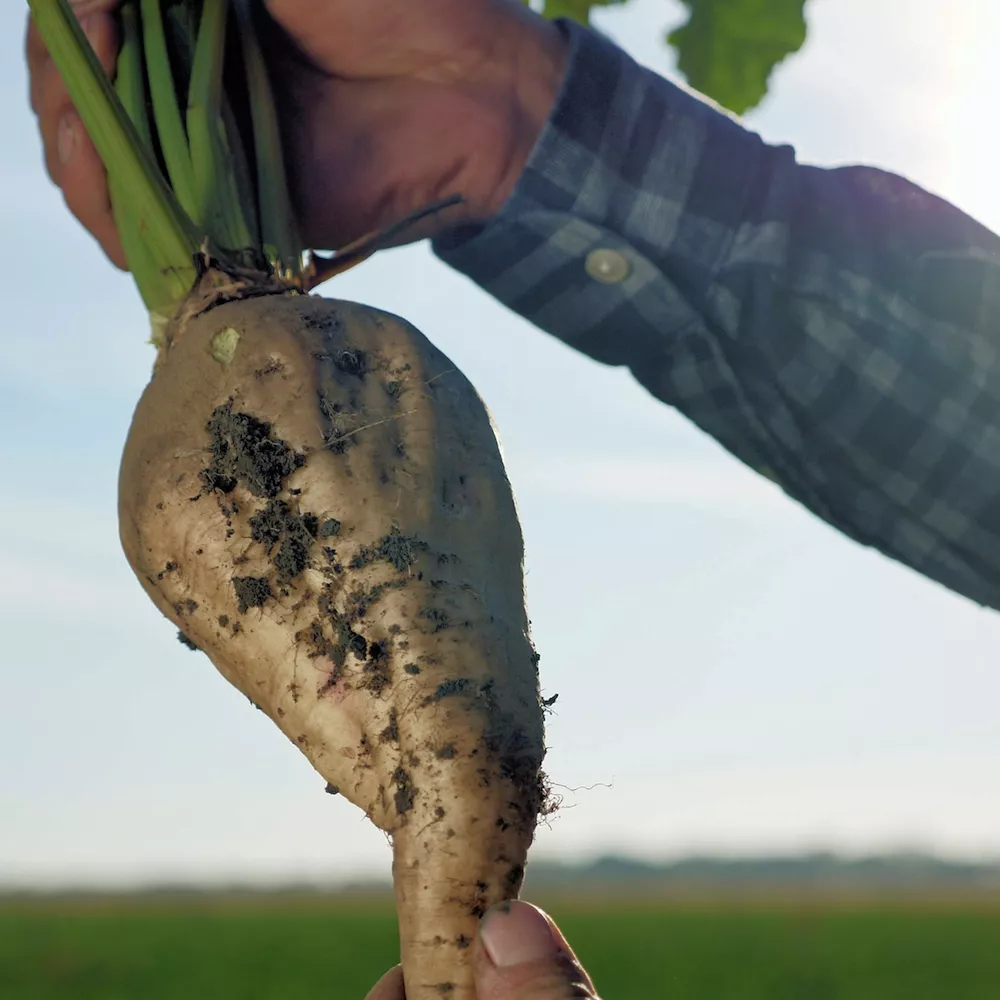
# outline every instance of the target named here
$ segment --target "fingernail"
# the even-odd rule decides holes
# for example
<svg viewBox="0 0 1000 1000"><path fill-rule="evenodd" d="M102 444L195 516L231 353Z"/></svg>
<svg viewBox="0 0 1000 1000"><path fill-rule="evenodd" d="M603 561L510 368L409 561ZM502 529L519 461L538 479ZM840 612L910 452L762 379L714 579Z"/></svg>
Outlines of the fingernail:
<svg viewBox="0 0 1000 1000"><path fill-rule="evenodd" d="M495 906L484 917L480 926L480 939L494 965L501 967L517 966L554 956L561 950L544 913L529 904L517 900Z"/></svg>
<svg viewBox="0 0 1000 1000"><path fill-rule="evenodd" d="M63 117L58 128L58 154L61 165L66 166L72 160L76 147L77 134L75 116L71 114Z"/></svg>

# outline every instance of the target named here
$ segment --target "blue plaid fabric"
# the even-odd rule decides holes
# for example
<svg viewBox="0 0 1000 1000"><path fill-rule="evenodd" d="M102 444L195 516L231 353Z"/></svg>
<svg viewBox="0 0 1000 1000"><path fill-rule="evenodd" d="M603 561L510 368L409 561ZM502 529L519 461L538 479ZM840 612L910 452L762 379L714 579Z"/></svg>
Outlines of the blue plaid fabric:
<svg viewBox="0 0 1000 1000"><path fill-rule="evenodd" d="M439 257L531 322L602 363L626 366L650 393L676 407L733 453L837 529L983 605L1000 606L1000 239L952 206L897 176L863 166L828 170L799 165L791 148L770 146L716 106L641 67L592 30L565 23L574 51L558 104L515 192L500 215L483 228L450 234L434 244ZM619 284L591 278L584 263L597 248L618 251L631 266Z"/></svg>

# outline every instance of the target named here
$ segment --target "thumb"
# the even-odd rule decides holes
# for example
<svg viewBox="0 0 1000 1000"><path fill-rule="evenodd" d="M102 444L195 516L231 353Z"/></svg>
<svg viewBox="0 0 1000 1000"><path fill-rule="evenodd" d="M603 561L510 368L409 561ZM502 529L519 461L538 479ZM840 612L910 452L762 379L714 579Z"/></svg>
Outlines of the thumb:
<svg viewBox="0 0 1000 1000"><path fill-rule="evenodd" d="M479 1000L598 1000L593 984L554 922L541 910L524 902L513 901L498 905L488 912L481 922L475 953L476 988Z"/></svg>

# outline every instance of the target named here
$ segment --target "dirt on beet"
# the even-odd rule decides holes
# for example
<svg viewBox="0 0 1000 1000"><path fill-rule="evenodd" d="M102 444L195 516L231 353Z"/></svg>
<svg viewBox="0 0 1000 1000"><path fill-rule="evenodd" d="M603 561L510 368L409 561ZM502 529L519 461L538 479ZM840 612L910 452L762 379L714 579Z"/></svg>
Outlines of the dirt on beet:
<svg viewBox="0 0 1000 1000"><path fill-rule="evenodd" d="M310 513L296 513L286 501L271 500L265 508L250 518L251 538L267 548L280 583L287 583L297 577L309 566L311 549L317 538L319 530L318 518Z"/></svg>
<svg viewBox="0 0 1000 1000"><path fill-rule="evenodd" d="M210 441L212 460L201 476L206 493L217 490L229 494L240 483L256 496L264 498L278 497L285 479L305 463L305 457L295 452L284 441L271 439L271 425L246 413L234 412L231 402L215 409L207 425Z"/></svg>

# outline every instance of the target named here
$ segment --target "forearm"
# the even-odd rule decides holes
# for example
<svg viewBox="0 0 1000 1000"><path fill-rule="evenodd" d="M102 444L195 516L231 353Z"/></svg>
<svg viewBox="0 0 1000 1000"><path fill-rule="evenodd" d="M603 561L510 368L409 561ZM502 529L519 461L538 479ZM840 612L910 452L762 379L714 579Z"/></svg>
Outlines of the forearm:
<svg viewBox="0 0 1000 1000"><path fill-rule="evenodd" d="M537 325L603 363L626 365L652 393L677 407L744 461L775 479L790 494L839 529L984 604L1000 605L1000 459L988 444L1000 434L1000 371L994 327L1000 326L1000 240L952 207L897 177L861 167L829 172L799 165L791 149L771 147L717 109L641 68L595 34L574 28L570 70L551 118L517 186L501 212L484 228L437 241L438 255Z"/></svg>

